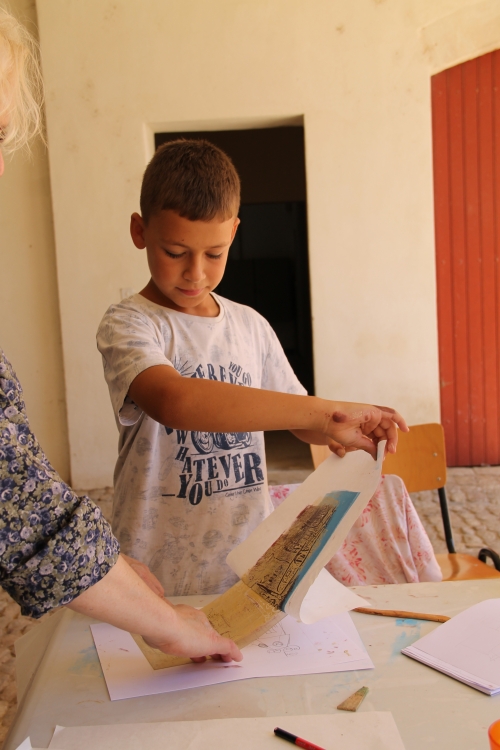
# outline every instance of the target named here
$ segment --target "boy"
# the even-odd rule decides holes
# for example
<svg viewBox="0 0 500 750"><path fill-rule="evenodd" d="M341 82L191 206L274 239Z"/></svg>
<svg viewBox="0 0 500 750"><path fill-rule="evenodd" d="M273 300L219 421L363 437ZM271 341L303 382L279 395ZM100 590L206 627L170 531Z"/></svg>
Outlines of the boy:
<svg viewBox="0 0 500 750"><path fill-rule="evenodd" d="M113 529L125 552L147 564L163 583L166 595L221 593L237 580L225 561L228 552L258 525L272 509L267 488L263 430L288 429L305 441L332 445L342 454L346 449L363 448L375 454L374 440L389 437L389 450L396 450L397 426L407 430L404 420L393 410L355 404L337 403L306 396L269 324L256 311L212 294L223 275L229 250L237 229L240 192L239 178L229 158L212 144L202 141L173 141L159 149L145 171L141 193L141 214L132 214L131 235L136 248L145 249L152 278L142 292L109 308L96 335L120 435L118 461L116 466Z"/></svg>

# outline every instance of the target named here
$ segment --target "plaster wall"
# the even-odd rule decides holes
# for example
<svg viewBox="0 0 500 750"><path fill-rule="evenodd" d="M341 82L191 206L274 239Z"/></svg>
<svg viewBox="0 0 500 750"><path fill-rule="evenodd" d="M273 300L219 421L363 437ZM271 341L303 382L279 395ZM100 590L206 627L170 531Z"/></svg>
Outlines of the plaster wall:
<svg viewBox="0 0 500 750"><path fill-rule="evenodd" d="M30 423L49 459L65 480L69 479L69 458L61 339L51 200L47 151L39 140L33 144L31 155L18 152L6 160L5 172L0 181L1 271L0 316L0 345L12 363L22 384ZM10 0L8 9L36 35L36 10L34 2L27 0Z"/></svg>
<svg viewBox="0 0 500 750"><path fill-rule="evenodd" d="M47 98L48 130L73 482L85 488L109 483L116 454L117 434L93 336L106 307L120 299L121 289L140 289L148 278L145 257L133 247L128 235L128 215L137 208L141 175L152 152L152 135L155 130L195 130L265 126L303 120L305 131L316 394L326 397L391 404L405 414L410 423L439 420L439 393L434 259L430 74L495 46L500 8L487 0L210 0L37 0Z"/></svg>

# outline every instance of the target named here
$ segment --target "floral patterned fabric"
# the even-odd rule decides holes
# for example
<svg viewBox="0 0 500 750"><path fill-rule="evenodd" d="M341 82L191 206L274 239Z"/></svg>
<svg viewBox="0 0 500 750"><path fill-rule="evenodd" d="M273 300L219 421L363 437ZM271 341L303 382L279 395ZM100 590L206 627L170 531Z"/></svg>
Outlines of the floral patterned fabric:
<svg viewBox="0 0 500 750"><path fill-rule="evenodd" d="M105 576L116 562L119 552L119 546L100 510L88 497L79 497L64 483L50 464L30 428L25 410L21 386L10 363L0 348L0 584L21 606L22 614L39 617L52 608L67 604Z"/></svg>
<svg viewBox="0 0 500 750"><path fill-rule="evenodd" d="M434 554L433 548L402 480L394 475L383 475L376 492L348 534L340 550L335 554L326 567L335 578L346 586L442 581L442 574ZM269 486L274 507L278 506L298 485Z"/></svg>

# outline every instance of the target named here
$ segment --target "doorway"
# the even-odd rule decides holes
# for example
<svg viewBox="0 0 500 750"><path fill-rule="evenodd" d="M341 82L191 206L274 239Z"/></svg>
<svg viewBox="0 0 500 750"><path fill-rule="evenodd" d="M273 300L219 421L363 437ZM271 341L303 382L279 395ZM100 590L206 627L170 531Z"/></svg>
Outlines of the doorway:
<svg viewBox="0 0 500 750"><path fill-rule="evenodd" d="M500 464L500 129L500 51L495 51L449 69L432 77L432 114L439 352L441 407L441 420L445 429L448 463L452 466L472 466L486 464Z"/></svg>
<svg viewBox="0 0 500 750"><path fill-rule="evenodd" d="M176 138L206 139L222 149L230 156L240 176L242 184L242 201L239 215L241 222L231 249L224 278L216 291L222 296L254 308L267 319L275 331L298 378L310 394L314 394L314 382L308 254L304 134L302 125L261 129L159 133L155 134L155 147Z"/></svg>

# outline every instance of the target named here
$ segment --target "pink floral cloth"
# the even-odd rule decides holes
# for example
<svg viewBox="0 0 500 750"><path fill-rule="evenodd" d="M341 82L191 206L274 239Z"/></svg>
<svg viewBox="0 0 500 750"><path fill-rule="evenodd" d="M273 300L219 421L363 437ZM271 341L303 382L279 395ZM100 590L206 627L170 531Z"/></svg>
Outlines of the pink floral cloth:
<svg viewBox="0 0 500 750"><path fill-rule="evenodd" d="M402 480L396 475L383 475L378 488L363 512L349 532L341 548L325 567L338 580L346 586L419 582L426 581L442 581L442 575L429 539ZM269 486L272 501L275 509L299 484Z"/></svg>

